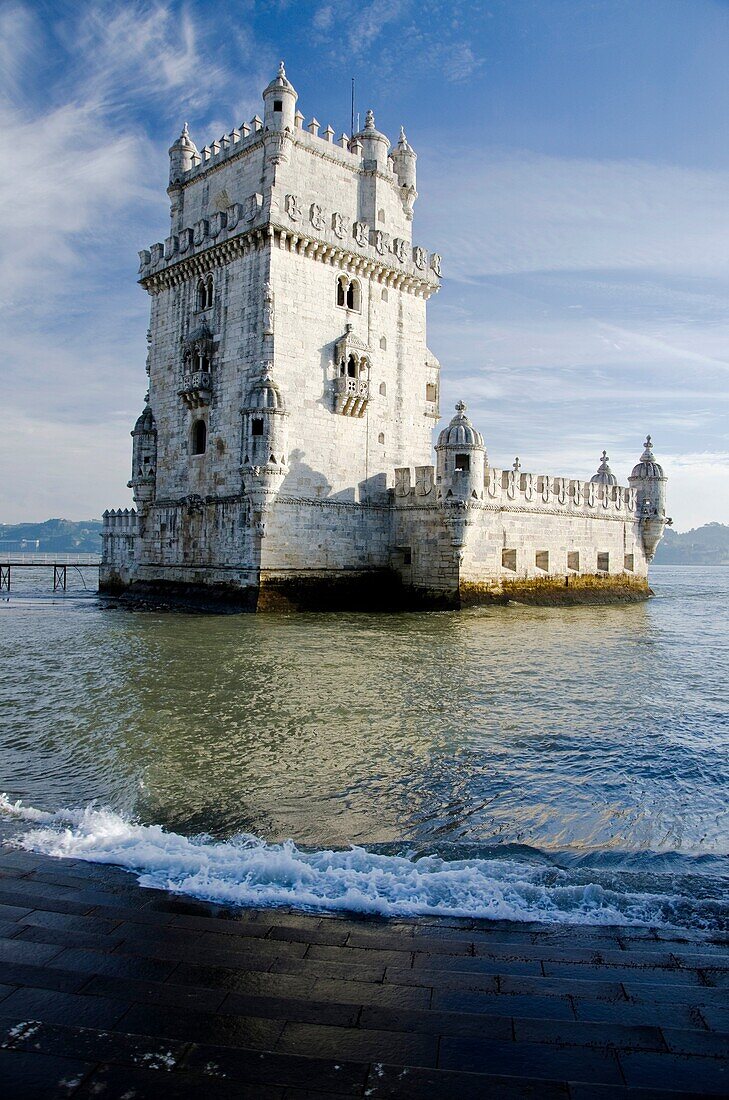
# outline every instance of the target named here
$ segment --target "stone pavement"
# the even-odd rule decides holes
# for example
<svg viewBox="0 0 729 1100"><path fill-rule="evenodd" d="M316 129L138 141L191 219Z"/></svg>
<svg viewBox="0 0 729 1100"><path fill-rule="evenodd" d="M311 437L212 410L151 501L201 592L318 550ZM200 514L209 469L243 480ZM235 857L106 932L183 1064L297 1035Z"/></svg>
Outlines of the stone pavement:
<svg viewBox="0 0 729 1100"><path fill-rule="evenodd" d="M472 921L398 920L316 916L281 910L235 911L138 887L133 877L117 869L32 855L0 847L0 1097L14 1097L227 1098L265 1100L312 1100L316 1097L427 1098L435 1100L532 1096L533 1100L729 1095L729 937L710 939L649 929L561 927Z"/></svg>

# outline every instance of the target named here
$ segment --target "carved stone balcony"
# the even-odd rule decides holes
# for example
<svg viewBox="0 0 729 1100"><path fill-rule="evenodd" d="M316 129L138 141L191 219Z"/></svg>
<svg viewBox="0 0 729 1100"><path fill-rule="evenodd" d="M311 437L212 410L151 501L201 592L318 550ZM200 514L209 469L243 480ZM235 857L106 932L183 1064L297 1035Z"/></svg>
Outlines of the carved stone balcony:
<svg viewBox="0 0 729 1100"><path fill-rule="evenodd" d="M212 393L212 377L210 372L194 372L184 377L182 389L178 392L187 408L194 409L210 404Z"/></svg>
<svg viewBox="0 0 729 1100"><path fill-rule="evenodd" d="M354 378L347 376L341 376L336 379L335 388L335 404L336 412L345 415L359 418L363 417L367 407L369 398L369 380Z"/></svg>

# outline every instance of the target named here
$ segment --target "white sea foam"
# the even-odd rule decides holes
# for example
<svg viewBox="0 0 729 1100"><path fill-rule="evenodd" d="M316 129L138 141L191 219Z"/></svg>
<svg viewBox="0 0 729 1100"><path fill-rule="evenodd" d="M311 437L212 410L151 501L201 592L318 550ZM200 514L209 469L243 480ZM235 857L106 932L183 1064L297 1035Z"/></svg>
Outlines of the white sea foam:
<svg viewBox="0 0 729 1100"><path fill-rule="evenodd" d="M632 892L594 882L575 882L575 874L541 863L499 858L448 860L435 856L414 857L376 853L357 846L346 850L304 851L290 841L274 844L246 834L224 842L205 837L187 838L156 825L139 825L112 811L91 807L49 813L13 802L0 794L0 812L35 826L15 840L25 849L57 857L117 865L137 874L140 884L222 903L260 907L281 906L399 916L430 915L584 924L683 924L686 918L676 920L689 899L669 894Z"/></svg>

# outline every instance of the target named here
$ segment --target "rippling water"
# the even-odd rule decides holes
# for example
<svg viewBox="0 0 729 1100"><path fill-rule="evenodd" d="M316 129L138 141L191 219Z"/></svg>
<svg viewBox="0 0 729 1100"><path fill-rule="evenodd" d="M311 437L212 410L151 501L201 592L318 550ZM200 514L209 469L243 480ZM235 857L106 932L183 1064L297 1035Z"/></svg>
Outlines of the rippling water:
<svg viewBox="0 0 729 1100"><path fill-rule="evenodd" d="M232 900L297 900L289 886L287 899L241 888L261 874L261 850L271 869L275 842L294 839L294 876L323 849L359 845L368 850L367 886L391 872L399 885L385 906L350 898L351 906L390 911L482 911L485 905L467 871L453 895L454 859L503 887L516 865L518 877L553 901L556 889L593 886L620 893L623 917L634 897L660 896L648 915L684 923L723 923L729 844L727 721L729 569L658 567L651 576L657 598L645 604L605 608L543 609L512 605L459 613L376 615L207 615L127 610L80 591L54 597L42 590L46 575L0 603L0 787L11 800L48 811L97 803L107 817L50 821L44 832L70 829L76 855L84 845L91 858L119 858L121 828L126 848L140 844L139 826L161 826L179 842L206 833L207 896L223 896L222 880ZM436 880L402 882L405 869L394 858L408 853L411 865L436 873L417 856L445 857L450 875L446 901L423 898ZM331 904L331 878L305 902ZM525 913L545 909L525 887L519 895ZM589 911L611 909L605 898L591 899ZM583 900L557 905L557 913L586 906ZM149 871L136 847L134 869ZM237 861L215 864L234 848ZM115 842L99 844L105 828Z"/></svg>

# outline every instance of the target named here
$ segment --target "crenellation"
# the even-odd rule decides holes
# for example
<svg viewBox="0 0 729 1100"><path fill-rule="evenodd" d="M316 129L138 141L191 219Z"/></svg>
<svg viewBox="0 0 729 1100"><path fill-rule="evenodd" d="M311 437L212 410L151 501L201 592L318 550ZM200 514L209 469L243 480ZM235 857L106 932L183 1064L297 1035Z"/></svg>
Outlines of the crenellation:
<svg viewBox="0 0 729 1100"><path fill-rule="evenodd" d="M368 110L363 129L334 141L334 130L312 118L307 127L282 63L263 95L264 113L197 150L186 125L170 150L170 234L139 254L140 283L150 296L147 400L133 432L132 488L137 512L105 513L102 587L181 586L219 589L248 606L296 605L301 592L330 586L352 594L384 576L399 584L402 599L452 606L484 599L590 597L605 591L631 598L647 595L647 566L665 525L665 479L648 442L627 487L618 485L604 452L597 474L585 481L540 472L490 467L482 434L472 425L462 401L439 437L433 464L432 425L440 416L440 364L426 345L426 302L440 287L441 256L412 241L417 157L402 129L393 149Z"/></svg>

